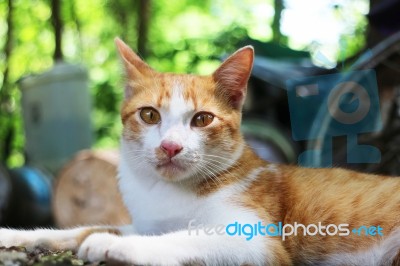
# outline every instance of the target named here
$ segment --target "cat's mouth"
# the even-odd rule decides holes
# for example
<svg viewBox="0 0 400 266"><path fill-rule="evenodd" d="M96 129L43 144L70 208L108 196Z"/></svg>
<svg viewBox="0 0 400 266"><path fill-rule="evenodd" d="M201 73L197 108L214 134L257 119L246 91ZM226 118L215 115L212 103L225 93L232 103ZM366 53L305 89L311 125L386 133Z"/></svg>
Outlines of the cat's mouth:
<svg viewBox="0 0 400 266"><path fill-rule="evenodd" d="M156 165L157 170L164 172L170 173L174 173L181 172L186 170L186 168L184 167L176 161L174 160L169 159L164 161L163 161Z"/></svg>

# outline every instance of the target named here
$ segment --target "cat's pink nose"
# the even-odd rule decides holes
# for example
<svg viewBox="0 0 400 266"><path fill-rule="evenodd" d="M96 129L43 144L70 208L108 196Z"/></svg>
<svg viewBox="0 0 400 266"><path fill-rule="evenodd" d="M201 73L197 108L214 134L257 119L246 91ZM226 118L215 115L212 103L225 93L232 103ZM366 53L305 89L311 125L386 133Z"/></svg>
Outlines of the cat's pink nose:
<svg viewBox="0 0 400 266"><path fill-rule="evenodd" d="M175 142L163 140L161 143L161 149L171 158L177 155L183 148L181 145Z"/></svg>

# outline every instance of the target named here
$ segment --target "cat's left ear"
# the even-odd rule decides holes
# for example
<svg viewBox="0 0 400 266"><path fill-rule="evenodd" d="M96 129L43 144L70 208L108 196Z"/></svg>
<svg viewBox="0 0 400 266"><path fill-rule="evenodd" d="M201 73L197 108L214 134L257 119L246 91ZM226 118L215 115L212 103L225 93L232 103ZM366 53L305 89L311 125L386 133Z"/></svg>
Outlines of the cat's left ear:
<svg viewBox="0 0 400 266"><path fill-rule="evenodd" d="M149 66L126 44L119 38L115 38L115 43L117 47L124 66L125 73L127 78L132 81L136 81L146 76L150 76L154 75L154 70ZM125 98L129 98L132 94L132 90L135 89L127 85L125 89Z"/></svg>
<svg viewBox="0 0 400 266"><path fill-rule="evenodd" d="M125 67L128 77L132 78L132 79L140 77L140 76L148 74L149 71L154 71L151 67L146 64L130 47L119 38L115 38L115 43L118 49L120 55Z"/></svg>
<svg viewBox="0 0 400 266"><path fill-rule="evenodd" d="M245 46L237 51L223 62L222 64L213 74L214 81L216 82L217 86L218 93L227 99L233 108L237 109L241 109L246 95L247 87L247 83L249 79L251 72L253 64L254 56L254 50L252 46Z"/></svg>

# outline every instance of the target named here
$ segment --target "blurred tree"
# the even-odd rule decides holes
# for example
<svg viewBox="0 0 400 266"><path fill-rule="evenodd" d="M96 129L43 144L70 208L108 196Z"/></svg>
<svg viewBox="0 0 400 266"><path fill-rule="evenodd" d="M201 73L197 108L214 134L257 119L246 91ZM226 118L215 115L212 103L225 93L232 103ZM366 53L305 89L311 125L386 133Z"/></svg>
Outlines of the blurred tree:
<svg viewBox="0 0 400 266"><path fill-rule="evenodd" d="M56 61L60 61L63 59L62 46L62 33L63 27L61 15L60 13L61 9L61 4L60 0L51 0L52 23L54 30L54 34L55 46L53 58Z"/></svg>
<svg viewBox="0 0 400 266"><path fill-rule="evenodd" d="M150 18L151 10L151 0L139 0L138 16L138 39L137 43L138 51L141 56L145 58L147 57L147 45L148 31Z"/></svg>
<svg viewBox="0 0 400 266"><path fill-rule="evenodd" d="M123 39L128 43L135 43L137 40L137 23L141 14L140 4L140 0L116 0L112 1L108 1L106 5L106 10L114 19L117 24L121 27L120 36Z"/></svg>
<svg viewBox="0 0 400 266"><path fill-rule="evenodd" d="M274 15L272 25L273 38L272 38L274 42L287 44L287 37L286 39L284 35L282 35L281 28L281 17L284 6L283 0L274 0Z"/></svg>
<svg viewBox="0 0 400 266"><path fill-rule="evenodd" d="M7 26L7 30L5 38L4 51L3 57L5 62L4 67L2 84L0 92L0 124L2 125L0 129L0 151L1 149L0 157L0 161L5 161L5 159L9 157L11 153L14 134L14 129L12 123L13 114L12 109L11 102L12 92L11 94L12 86L9 81L10 65L9 67L10 57L12 52L12 48L14 25L13 21L14 11L13 13L14 6L12 0L8 0L7 5L8 9L6 22Z"/></svg>

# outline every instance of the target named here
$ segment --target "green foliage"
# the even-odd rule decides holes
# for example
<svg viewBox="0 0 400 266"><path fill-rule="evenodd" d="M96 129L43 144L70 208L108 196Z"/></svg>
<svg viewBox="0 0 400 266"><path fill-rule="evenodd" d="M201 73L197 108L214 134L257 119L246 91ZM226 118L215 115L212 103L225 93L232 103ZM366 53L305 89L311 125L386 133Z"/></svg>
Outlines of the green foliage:
<svg viewBox="0 0 400 266"><path fill-rule="evenodd" d="M146 61L157 70L162 71L189 72L203 74L211 73L218 64L222 56L234 50L238 42L248 36L268 42L272 37L271 25L274 13L272 0L248 0L244 1L230 0L206 0L202 1L188 0L169 1L165 0L151 1ZM75 1L61 1L62 7L61 13L64 25L62 49L67 62L83 64L88 70L90 78L89 86L93 97L93 108L92 117L96 139L95 147L117 147L121 126L118 112L123 93L123 88L121 76L122 71L114 45L114 37L120 36L135 49L137 48L137 28L139 0L95 0ZM7 136L12 128L11 155L8 159L0 157L0 161L6 160L10 166L22 165L23 161L23 148L24 142L21 117L20 94L17 84L19 79L25 75L42 72L52 67L53 63L52 55L54 50L53 29L51 23L51 9L49 0L14 0L14 19L13 50L7 65L3 51L0 52L0 86L2 83L4 70L8 66L10 73L8 84L11 98L0 103L0 152L5 148ZM4 20L0 20L0 47L4 47L7 25ZM7 15L7 1L0 1L0 17L4 19Z"/></svg>
<svg viewBox="0 0 400 266"><path fill-rule="evenodd" d="M11 248L0 247L0 265L28 266L76 266L83 265L100 266L106 264L103 262L96 262L92 263L86 262L77 258L76 254L70 251L52 251L45 249L37 248L32 251L28 251L23 247L9 247Z"/></svg>
<svg viewBox="0 0 400 266"><path fill-rule="evenodd" d="M338 17L344 21L349 25L347 31L343 32L339 38L340 48L337 58L338 61L343 61L350 57L354 56L364 48L366 44L366 35L365 35L368 24L367 18L362 14L367 12L367 10L357 13L352 10L366 9L365 5L366 5L365 1L355 1L350 3L346 7L338 7L337 10Z"/></svg>

